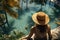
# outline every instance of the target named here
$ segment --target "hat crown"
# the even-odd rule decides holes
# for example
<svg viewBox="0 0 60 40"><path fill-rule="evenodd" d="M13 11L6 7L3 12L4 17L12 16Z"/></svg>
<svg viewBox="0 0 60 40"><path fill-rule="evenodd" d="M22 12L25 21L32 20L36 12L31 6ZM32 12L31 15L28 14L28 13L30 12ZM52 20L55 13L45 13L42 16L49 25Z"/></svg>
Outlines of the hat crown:
<svg viewBox="0 0 60 40"><path fill-rule="evenodd" d="M33 21L37 24L41 25L41 21L45 21L45 25L46 24L49 22L49 18L48 15L43 12L37 12L39 13L35 13L32 17ZM40 23L38 21L39 19ZM38 17L38 18L37 19L37 17Z"/></svg>
<svg viewBox="0 0 60 40"><path fill-rule="evenodd" d="M42 18L46 16L46 15L42 13L43 14L37 14L37 18L38 17Z"/></svg>
<svg viewBox="0 0 60 40"><path fill-rule="evenodd" d="M45 16L45 13L43 12L38 12L38 14L36 15L41 16Z"/></svg>

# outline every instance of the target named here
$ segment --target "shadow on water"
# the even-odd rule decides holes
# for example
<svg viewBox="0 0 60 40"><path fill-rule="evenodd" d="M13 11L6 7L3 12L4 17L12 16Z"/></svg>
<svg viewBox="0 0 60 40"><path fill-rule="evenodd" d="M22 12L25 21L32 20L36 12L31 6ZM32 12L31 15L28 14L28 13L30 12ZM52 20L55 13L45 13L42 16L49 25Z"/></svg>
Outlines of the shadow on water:
<svg viewBox="0 0 60 40"><path fill-rule="evenodd" d="M55 15L58 19L60 16L60 7L59 6L55 4L56 5L54 5L56 9L55 11L54 9Z"/></svg>
<svg viewBox="0 0 60 40"><path fill-rule="evenodd" d="M21 16L26 14L26 12L29 12L29 8L27 9L18 9L18 16L19 14L18 19L21 19Z"/></svg>
<svg viewBox="0 0 60 40"><path fill-rule="evenodd" d="M14 21L11 21L9 24L9 28L8 26L2 27L0 28L3 30L3 34L8 34L14 29L16 28L12 27L14 25Z"/></svg>
<svg viewBox="0 0 60 40"><path fill-rule="evenodd" d="M23 13L23 10L22 9L18 9L18 18L19 20L21 15L22 17Z"/></svg>

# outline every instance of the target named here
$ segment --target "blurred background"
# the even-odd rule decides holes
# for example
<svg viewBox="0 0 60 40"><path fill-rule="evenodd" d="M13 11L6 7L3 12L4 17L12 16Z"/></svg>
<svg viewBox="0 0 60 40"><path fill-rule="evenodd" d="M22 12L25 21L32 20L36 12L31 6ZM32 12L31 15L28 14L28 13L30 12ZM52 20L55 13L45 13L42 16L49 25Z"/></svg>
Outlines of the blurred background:
<svg viewBox="0 0 60 40"><path fill-rule="evenodd" d="M18 8L13 8L11 9L18 13L18 18L16 19L12 17L8 14L7 13L7 17L9 25L10 26L5 25L8 26L4 28L4 31L2 28L1 33L1 40L4 39L4 35L7 39L6 40L16 40L21 37L28 34L30 30L30 29L34 24L35 23L31 20L33 19L31 18L34 13L42 11L49 15L50 19L49 25L51 26L51 29L53 29L59 26L60 26L60 0L41 0L43 1L39 0L20 0L19 3L20 8L16 9ZM2 29L4 33L2 35ZM8 36L9 36L9 37L8 38ZM2 37L3 37L3 38L2 39ZM11 39L9 39L9 38L10 38Z"/></svg>

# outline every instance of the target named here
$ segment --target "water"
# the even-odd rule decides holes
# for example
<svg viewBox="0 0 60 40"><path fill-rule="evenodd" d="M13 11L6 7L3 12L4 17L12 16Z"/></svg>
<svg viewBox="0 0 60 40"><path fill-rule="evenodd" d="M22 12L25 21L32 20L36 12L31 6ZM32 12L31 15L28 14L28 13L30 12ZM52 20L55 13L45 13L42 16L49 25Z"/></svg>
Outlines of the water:
<svg viewBox="0 0 60 40"><path fill-rule="evenodd" d="M18 12L19 16L18 19L15 19L13 18L8 15L8 18L9 22L12 22L14 21L14 24L10 27L14 27L15 29L13 30L18 30L25 33L26 34L28 34L29 31L34 22L32 21L31 16L35 13L41 9L41 5L39 4L34 4L36 3L29 4L29 1L28 4L28 9L26 11L26 3L23 2L22 4L22 0L20 3L21 5L19 6L22 6L22 10L23 8L22 13L19 9ZM57 8L54 7L54 3L49 4L49 2L46 2L48 3L44 6L42 6L42 11L43 11L47 14L48 14L50 18L50 22L49 23L51 27L51 29L53 29L57 27L57 24L55 22L55 17L56 19L55 12L54 10ZM29 28L26 30L25 27ZM56 15L57 15L57 14L56 13ZM13 21L11 21L11 20L12 20Z"/></svg>

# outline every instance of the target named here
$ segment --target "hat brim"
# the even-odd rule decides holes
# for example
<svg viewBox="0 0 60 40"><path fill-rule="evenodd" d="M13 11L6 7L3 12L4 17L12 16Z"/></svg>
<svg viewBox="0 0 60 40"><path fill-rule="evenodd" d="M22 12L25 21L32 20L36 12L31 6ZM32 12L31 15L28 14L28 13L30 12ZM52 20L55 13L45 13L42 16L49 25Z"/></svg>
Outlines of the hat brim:
<svg viewBox="0 0 60 40"><path fill-rule="evenodd" d="M37 15L41 14L40 13L36 13L32 15L32 20L37 24L41 25L41 23L39 23L37 19ZM46 18L45 16L45 24L48 24L50 19L49 18L47 14L45 14Z"/></svg>

